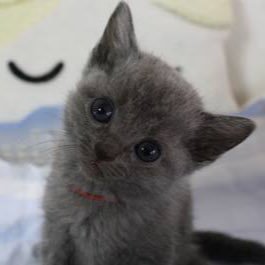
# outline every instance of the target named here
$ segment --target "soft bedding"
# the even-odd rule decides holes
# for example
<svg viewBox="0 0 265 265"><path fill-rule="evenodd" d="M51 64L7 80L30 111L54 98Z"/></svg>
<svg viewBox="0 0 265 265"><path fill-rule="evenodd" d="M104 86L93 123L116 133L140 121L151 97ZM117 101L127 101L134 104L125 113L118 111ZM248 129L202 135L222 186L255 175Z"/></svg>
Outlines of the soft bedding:
<svg viewBox="0 0 265 265"><path fill-rule="evenodd" d="M194 190L195 206L195 227L202 229L213 229L228 232L237 236L260 240L265 243L265 209L264 205L265 197L265 144L264 140L265 132L265 101L263 100L247 108L242 115L254 117L258 127L254 134L244 143L227 154L214 164L207 168L201 170L191 177ZM45 179L50 170L50 166L37 166L29 163L17 164L0 160L0 259L0 265L24 265L39 264L34 255L33 246L39 242L42 219L41 200Z"/></svg>
<svg viewBox="0 0 265 265"><path fill-rule="evenodd" d="M39 241L40 235L40 229L42 220L41 201L45 179L49 171L49 167L39 167L28 164L22 165L17 165L2 161L0 161L0 244L0 265L25 265L38 264L33 254L33 246Z"/></svg>

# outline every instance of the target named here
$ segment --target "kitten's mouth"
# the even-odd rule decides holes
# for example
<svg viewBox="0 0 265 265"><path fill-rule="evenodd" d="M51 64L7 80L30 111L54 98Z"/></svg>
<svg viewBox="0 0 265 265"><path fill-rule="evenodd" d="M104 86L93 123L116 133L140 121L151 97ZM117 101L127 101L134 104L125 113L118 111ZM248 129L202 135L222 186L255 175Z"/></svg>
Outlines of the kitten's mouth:
<svg viewBox="0 0 265 265"><path fill-rule="evenodd" d="M95 176L100 178L102 178L100 179L104 178L104 175L102 171L98 165L98 162L96 160L92 160L90 164L91 164L91 169L92 167L93 174L97 175Z"/></svg>

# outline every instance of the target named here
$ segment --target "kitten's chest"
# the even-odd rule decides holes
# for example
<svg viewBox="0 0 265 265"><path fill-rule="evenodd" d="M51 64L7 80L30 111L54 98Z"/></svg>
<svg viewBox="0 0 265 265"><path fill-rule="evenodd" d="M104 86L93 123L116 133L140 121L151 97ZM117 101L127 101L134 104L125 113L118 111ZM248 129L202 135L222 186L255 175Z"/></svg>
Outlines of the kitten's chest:
<svg viewBox="0 0 265 265"><path fill-rule="evenodd" d="M94 228L90 231L86 231L86 229L80 229L80 235L74 239L75 251L75 260L77 261L77 265L94 265L107 264L107 260L111 253L115 250L115 246L113 244L109 244L110 239L103 230L100 233L100 227L98 227L99 230L94 230Z"/></svg>
<svg viewBox="0 0 265 265"><path fill-rule="evenodd" d="M110 264L110 261L115 255L122 247L121 242L128 239L129 235L124 231L124 227L127 224L121 224L121 220L118 216L114 216L107 212L100 212L96 214L93 213L87 216L79 217L76 222L72 224L71 231L75 249L75 258L77 265L93 265Z"/></svg>

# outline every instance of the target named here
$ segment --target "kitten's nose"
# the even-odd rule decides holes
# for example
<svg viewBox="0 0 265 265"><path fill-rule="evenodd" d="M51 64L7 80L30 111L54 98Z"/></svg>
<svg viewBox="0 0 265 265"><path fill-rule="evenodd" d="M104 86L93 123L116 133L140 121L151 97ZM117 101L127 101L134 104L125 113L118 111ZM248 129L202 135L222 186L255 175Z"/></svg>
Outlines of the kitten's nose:
<svg viewBox="0 0 265 265"><path fill-rule="evenodd" d="M118 145L113 144L115 143L111 143L98 142L95 146L95 151L97 159L97 160L102 161L112 161L116 158L120 151Z"/></svg>

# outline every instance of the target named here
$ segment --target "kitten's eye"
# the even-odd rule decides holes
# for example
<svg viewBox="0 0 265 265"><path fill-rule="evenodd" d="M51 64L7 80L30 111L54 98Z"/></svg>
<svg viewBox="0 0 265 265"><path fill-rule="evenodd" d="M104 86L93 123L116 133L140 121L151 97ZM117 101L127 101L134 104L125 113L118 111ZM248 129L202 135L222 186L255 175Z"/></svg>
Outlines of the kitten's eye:
<svg viewBox="0 0 265 265"><path fill-rule="evenodd" d="M97 98L92 102L91 109L91 113L94 119L99 122L104 123L108 123L110 120L114 112L114 105L112 101L108 98Z"/></svg>
<svg viewBox="0 0 265 265"><path fill-rule="evenodd" d="M161 149L159 145L156 141L150 140L146 140L148 141L143 141L136 145L135 148L135 152L139 159L140 159L145 162L153 162L157 160L161 155Z"/></svg>

